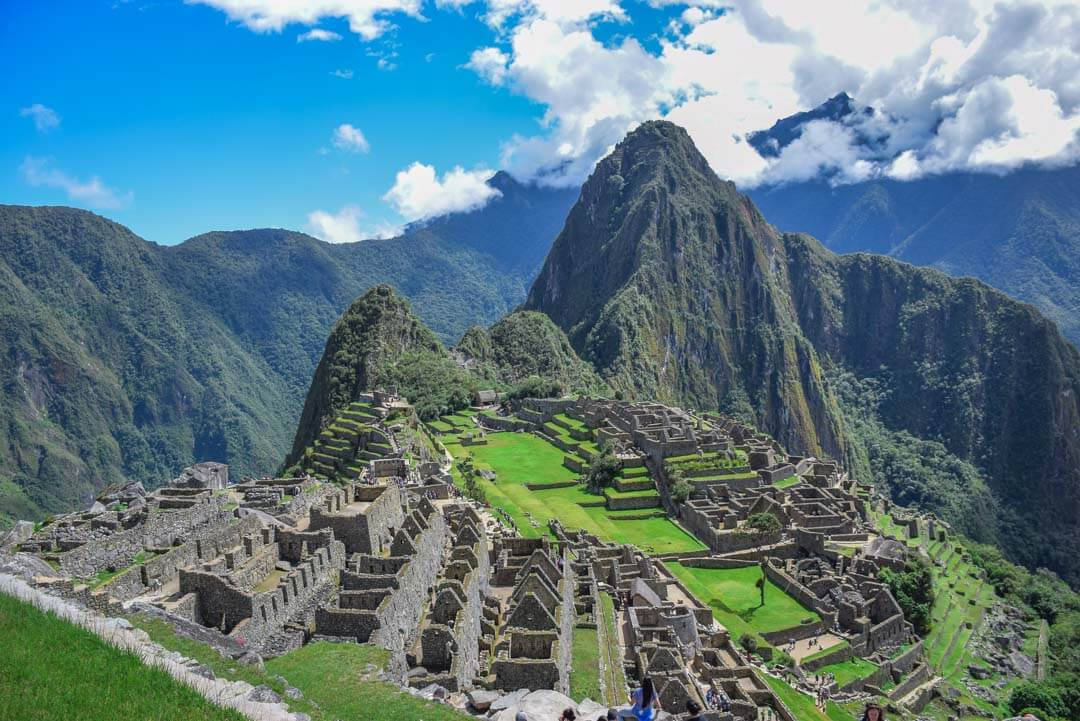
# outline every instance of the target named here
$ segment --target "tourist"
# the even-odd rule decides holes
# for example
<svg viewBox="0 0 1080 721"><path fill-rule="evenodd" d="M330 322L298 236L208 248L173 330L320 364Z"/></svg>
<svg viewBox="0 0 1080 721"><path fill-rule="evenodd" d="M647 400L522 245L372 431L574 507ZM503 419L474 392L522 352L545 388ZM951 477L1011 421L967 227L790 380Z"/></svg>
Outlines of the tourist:
<svg viewBox="0 0 1080 721"><path fill-rule="evenodd" d="M617 721L618 717L618 712L613 708L609 708L606 715L606 721Z"/></svg>
<svg viewBox="0 0 1080 721"><path fill-rule="evenodd" d="M860 721L885 721L885 715L883 709L879 706L869 702L865 707L864 712Z"/></svg>
<svg viewBox="0 0 1080 721"><path fill-rule="evenodd" d="M568 707L562 713L560 717L559 721L576 721L576 714L573 709Z"/></svg>
<svg viewBox="0 0 1080 721"><path fill-rule="evenodd" d="M518 711L515 716L515 721L529 721L528 716L522 711Z"/></svg>
<svg viewBox="0 0 1080 721"><path fill-rule="evenodd" d="M660 709L659 702L654 689L653 683L650 677L646 676L642 681L641 686L633 692L630 699L633 703L631 710L633 717L640 721L652 721L656 711Z"/></svg>
<svg viewBox="0 0 1080 721"><path fill-rule="evenodd" d="M697 702L691 699L686 702L687 713L690 715L687 721L703 721L701 714L702 707Z"/></svg>

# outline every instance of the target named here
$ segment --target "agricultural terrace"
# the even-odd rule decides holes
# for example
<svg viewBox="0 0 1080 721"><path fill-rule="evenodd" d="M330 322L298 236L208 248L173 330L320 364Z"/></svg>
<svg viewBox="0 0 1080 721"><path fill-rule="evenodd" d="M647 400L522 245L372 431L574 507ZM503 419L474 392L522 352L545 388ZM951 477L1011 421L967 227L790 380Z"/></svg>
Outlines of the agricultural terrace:
<svg viewBox="0 0 1080 721"><path fill-rule="evenodd" d="M508 511L522 536L537 537L548 533L548 521L555 517L566 527L583 529L608 542L634 544L646 552L656 554L702 550L704 545L665 516L661 510L651 508L629 511L614 511L606 509L604 497L588 493L583 485L578 483L579 475L563 465L564 452L536 435L528 433L487 433L487 443L467 446L442 435L443 444L455 459L454 482L462 485L455 462L472 453L476 468L495 472L495 481L483 485L490 505ZM525 485L568 484L573 485L532 490ZM613 495L620 492L608 489Z"/></svg>

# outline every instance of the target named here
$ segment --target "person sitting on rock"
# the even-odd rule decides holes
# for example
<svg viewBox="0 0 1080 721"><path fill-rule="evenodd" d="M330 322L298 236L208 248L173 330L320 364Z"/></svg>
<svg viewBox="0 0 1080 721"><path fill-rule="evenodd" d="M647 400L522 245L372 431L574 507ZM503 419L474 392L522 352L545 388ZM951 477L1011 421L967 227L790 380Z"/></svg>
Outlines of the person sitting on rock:
<svg viewBox="0 0 1080 721"><path fill-rule="evenodd" d="M576 714L573 709L568 707L561 713L559 721L576 721Z"/></svg>

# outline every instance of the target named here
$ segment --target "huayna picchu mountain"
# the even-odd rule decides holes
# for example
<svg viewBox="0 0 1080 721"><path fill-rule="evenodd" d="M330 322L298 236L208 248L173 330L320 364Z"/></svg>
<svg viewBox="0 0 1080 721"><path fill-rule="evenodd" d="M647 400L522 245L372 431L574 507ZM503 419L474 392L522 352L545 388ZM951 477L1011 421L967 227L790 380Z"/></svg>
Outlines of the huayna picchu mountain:
<svg viewBox="0 0 1080 721"><path fill-rule="evenodd" d="M286 468L294 466L328 426L373 387L395 387L410 400L420 418L429 421L469 406L478 390L493 390L519 395L560 395L565 392L586 393L606 390L593 369L576 355L564 333L540 312L513 312L489 328L478 326L471 327L451 353L413 313L409 302L385 283L370 289L350 306L334 326L312 380Z"/></svg>
<svg viewBox="0 0 1080 721"><path fill-rule="evenodd" d="M838 257L809 236L779 233L731 183L719 180L682 128L661 121L645 123L626 137L590 175L523 307L544 312L565 330L574 348L613 388L625 394L746 415L791 448L841 459L856 473L883 482L900 502L916 502L941 512L972 537L999 542L1016 560L1058 571L1074 584L1080 583L1080 562L1070 550L1080 542L1080 354L1033 308L973 280L953 278L886 258L859 254Z"/></svg>

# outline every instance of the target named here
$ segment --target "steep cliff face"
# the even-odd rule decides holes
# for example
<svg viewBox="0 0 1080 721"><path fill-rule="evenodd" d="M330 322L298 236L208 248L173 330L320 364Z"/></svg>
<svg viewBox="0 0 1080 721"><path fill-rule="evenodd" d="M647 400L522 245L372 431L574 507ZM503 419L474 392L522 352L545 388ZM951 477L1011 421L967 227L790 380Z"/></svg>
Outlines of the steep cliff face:
<svg viewBox="0 0 1080 721"><path fill-rule="evenodd" d="M718 180L683 129L667 122L650 122L633 132L598 166L584 187L524 305L547 314L566 331L574 347L614 388L637 397L715 407L751 415L790 446L820 454L839 455L842 451L841 424L812 349L800 332L787 294L783 244L777 233L731 183Z"/></svg>
<svg viewBox="0 0 1080 721"><path fill-rule="evenodd" d="M834 256L808 236L786 236L792 297L799 314L800 327L828 363L886 390L876 411L884 427L941 443L950 454L973 464L985 479L998 505L996 529L987 517L977 524L1011 550L1013 557L1029 565L1047 565L1078 581L1077 563L1071 551L1080 538L1080 353L1062 337L1055 325L1038 311L972 279L957 279L874 255ZM972 508L973 513L986 514L986 509Z"/></svg>
<svg viewBox="0 0 1080 721"><path fill-rule="evenodd" d="M447 352L435 335L414 316L408 301L387 285L377 285L356 300L336 323L330 334L307 395L288 465L307 447L324 427L361 393L380 385L384 380L381 376L387 363L407 353L422 353L446 358Z"/></svg>
<svg viewBox="0 0 1080 721"><path fill-rule="evenodd" d="M566 331L574 347L616 389L640 398L654 397L697 407L717 407L747 415L792 449L842 458L861 475L875 478L901 498L941 511L969 534L1001 543L1015 559L1056 569L1075 583L1080 581L1080 564L1063 550L1080 542L1080 355L1038 311L970 279L955 279L879 256L837 256L807 236L778 234L744 196L714 175L683 130L663 121L640 126L599 164L585 186L526 301L527 308L543 311Z"/></svg>

